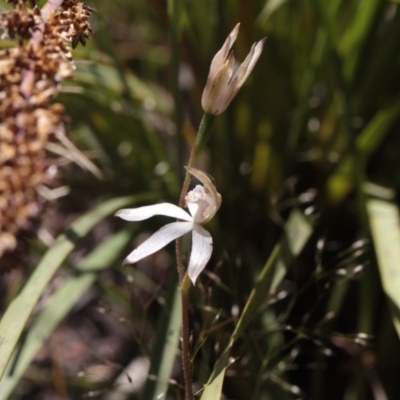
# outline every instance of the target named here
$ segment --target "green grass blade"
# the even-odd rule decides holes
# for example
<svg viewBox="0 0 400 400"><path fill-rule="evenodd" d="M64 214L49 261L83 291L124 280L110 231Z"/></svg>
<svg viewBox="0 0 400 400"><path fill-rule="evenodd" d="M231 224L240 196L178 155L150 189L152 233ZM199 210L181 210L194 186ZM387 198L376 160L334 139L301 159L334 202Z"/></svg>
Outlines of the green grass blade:
<svg viewBox="0 0 400 400"><path fill-rule="evenodd" d="M109 200L98 206L88 213L81 217L75 222L71 226L67 231L59 236L52 248L48 250L19 294L12 302L7 309L0 322L0 377L2 377L19 338L37 302L53 276L65 259L75 247L78 241L86 235L91 229L105 218L111 215L121 208L137 202L154 198L154 194L144 194L142 195L126 197Z"/></svg>
<svg viewBox="0 0 400 400"><path fill-rule="evenodd" d="M230 363L230 352L238 337L243 334L245 330L254 318L256 318L259 309L268 294L274 290L282 280L294 259L301 251L311 235L312 231L312 227L302 214L298 210L294 210L291 215L286 225L285 232L280 242L275 247L272 253L257 279L255 286L248 300L235 329L226 348L217 362L201 397L201 400L211 400L220 399L222 394L222 389L225 372Z"/></svg>
<svg viewBox="0 0 400 400"><path fill-rule="evenodd" d="M354 22L350 26L346 32L341 40L341 46L342 54L348 55L355 51L359 46L362 41L367 37L368 33L373 21L377 14L378 9L381 4L381 0L362 0L358 2L357 10L355 14Z"/></svg>
<svg viewBox="0 0 400 400"><path fill-rule="evenodd" d="M363 158L367 161L374 152L378 148L385 138L400 112L400 101L387 108L380 110L370 121L357 138L357 146ZM336 171L328 180L328 190L330 199L334 202L339 202L346 196L353 186L352 172L354 169L354 155L349 155L344 158Z"/></svg>
<svg viewBox="0 0 400 400"><path fill-rule="evenodd" d="M277 11L289 1L287 0L267 0L258 18L258 22L265 24L273 14Z"/></svg>
<svg viewBox="0 0 400 400"><path fill-rule="evenodd" d="M400 274L399 270L400 250L400 222L398 206L388 201L372 199L367 202L367 208L369 216L372 236L377 257L380 274L383 288L388 298L392 314L392 319L397 332L400 338Z"/></svg>
<svg viewBox="0 0 400 400"><path fill-rule="evenodd" d="M167 301L163 309L163 313L157 328L155 341L151 356L149 376L153 378L147 380L143 395L144 400L151 400L165 399L177 353L182 322L181 309L181 299L180 292L177 285L178 280L175 276L175 283L171 284L167 296Z"/></svg>
<svg viewBox="0 0 400 400"><path fill-rule="evenodd" d="M349 81L354 81L358 70L358 65L362 60L363 49L374 46L371 40L374 27L374 22L379 14L379 9L383 7L383 2L380 0L361 0L358 4L357 9L354 15L354 22L349 27L341 39L340 48L341 54L345 61L344 74Z"/></svg>
<svg viewBox="0 0 400 400"><path fill-rule="evenodd" d="M82 262L78 268L81 274L77 276L70 277L53 295L47 306L31 326L23 344L23 348L18 352L16 364L10 362L5 374L0 382L0 391L3 400L7 399L19 382L28 367L39 350L57 326L69 312L80 298L97 279L96 271L100 271L110 266L120 254L129 241L131 236L129 231L121 231L105 241L89 254Z"/></svg>

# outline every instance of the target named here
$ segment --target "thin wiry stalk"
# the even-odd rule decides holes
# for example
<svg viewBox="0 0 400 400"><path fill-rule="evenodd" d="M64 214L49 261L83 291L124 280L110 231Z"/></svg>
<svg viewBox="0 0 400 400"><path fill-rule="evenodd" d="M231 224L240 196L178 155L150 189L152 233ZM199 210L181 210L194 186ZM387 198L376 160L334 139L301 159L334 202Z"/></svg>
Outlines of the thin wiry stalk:
<svg viewBox="0 0 400 400"><path fill-rule="evenodd" d="M190 281L186 273L183 260L182 239L178 238L176 241L176 253L178 273L181 292L182 308L182 341L181 346L183 370L185 384L186 400L192 400L193 396L190 359L190 347L189 342L190 338L189 327L189 295ZM195 143L192 148L188 164L189 167L193 167L198 157L208 140L211 134L215 117L205 113L201 122ZM191 180L191 174L186 170L185 177L180 196L179 203L179 207L183 208L185 205L185 198L188 192Z"/></svg>

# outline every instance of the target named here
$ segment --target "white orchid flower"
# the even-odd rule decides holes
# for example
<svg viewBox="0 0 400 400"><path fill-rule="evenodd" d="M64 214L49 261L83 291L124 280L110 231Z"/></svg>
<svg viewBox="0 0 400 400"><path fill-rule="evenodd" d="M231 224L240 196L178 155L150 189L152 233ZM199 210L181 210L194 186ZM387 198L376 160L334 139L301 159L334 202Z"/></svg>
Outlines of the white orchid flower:
<svg viewBox="0 0 400 400"><path fill-rule="evenodd" d="M191 252L188 267L188 275L194 285L197 278L208 262L212 253L212 238L209 232L202 227L202 224L206 223L215 215L221 204L221 196L217 191L208 175L203 172L196 169L187 167L188 172L200 180L204 186L198 185L186 195L186 205L189 209L189 213L174 204L168 203L163 203L136 208L119 210L115 215L127 221L142 221L156 215L163 215L179 219L181 221L170 223L164 226L141 244L126 257L123 264L132 264L158 251L172 241L190 232L192 233L192 241Z"/></svg>
<svg viewBox="0 0 400 400"><path fill-rule="evenodd" d="M265 40L265 38L253 44L247 57L239 67L233 77L235 58L231 50L236 40L239 30L240 24L238 23L229 35L224 44L214 57L211 64L207 82L202 95L202 108L207 113L215 115L221 114L228 106L250 74L262 52Z"/></svg>

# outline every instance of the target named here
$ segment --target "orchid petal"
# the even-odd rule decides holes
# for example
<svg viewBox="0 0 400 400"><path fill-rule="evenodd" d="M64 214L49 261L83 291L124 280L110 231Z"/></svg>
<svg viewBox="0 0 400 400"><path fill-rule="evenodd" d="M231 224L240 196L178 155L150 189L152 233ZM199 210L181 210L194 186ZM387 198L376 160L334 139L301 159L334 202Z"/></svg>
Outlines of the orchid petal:
<svg viewBox="0 0 400 400"><path fill-rule="evenodd" d="M221 65L218 70L214 72L212 78L209 78L203 91L202 97L201 101L203 110L211 114L215 114L216 115L221 113L225 110L228 105L224 100L226 95L225 91L232 77L233 68L235 60L233 53L231 52L228 56L224 64Z"/></svg>
<svg viewBox="0 0 400 400"><path fill-rule="evenodd" d="M127 256L123 264L131 264L135 263L144 258L156 252L165 246L172 241L180 237L189 232L193 229L193 222L174 222L164 226L156 232L146 240Z"/></svg>
<svg viewBox="0 0 400 400"><path fill-rule="evenodd" d="M228 103L230 103L246 80L250 74L259 58L262 52L266 37L258 42L254 43L248 55L238 69L233 79L229 84L230 93L227 97L228 99Z"/></svg>
<svg viewBox="0 0 400 400"><path fill-rule="evenodd" d="M119 210L115 215L125 220L130 221L140 221L145 220L156 215L161 215L176 218L185 221L192 221L192 217L183 209L173 204L169 203L161 203L158 204L136 208Z"/></svg>
<svg viewBox="0 0 400 400"><path fill-rule="evenodd" d="M194 285L196 280L201 272L203 271L207 264L211 256L213 248L212 243L212 238L209 232L204 229L201 225L194 224L192 235L192 246L190 258L188 268L188 275Z"/></svg>
<svg viewBox="0 0 400 400"><path fill-rule="evenodd" d="M213 78L215 75L225 63L231 49L236 40L239 31L240 23L238 23L231 32L228 36L226 40L220 50L216 54L213 59L210 66L209 79L211 75Z"/></svg>

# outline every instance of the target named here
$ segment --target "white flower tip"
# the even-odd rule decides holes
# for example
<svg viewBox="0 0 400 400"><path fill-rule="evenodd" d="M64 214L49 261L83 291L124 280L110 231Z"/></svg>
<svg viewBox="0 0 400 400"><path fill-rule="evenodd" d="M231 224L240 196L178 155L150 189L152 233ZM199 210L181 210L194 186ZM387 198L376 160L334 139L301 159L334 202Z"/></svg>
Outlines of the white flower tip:
<svg viewBox="0 0 400 400"><path fill-rule="evenodd" d="M263 50L265 43L267 39L267 37L265 37L256 43L255 54L257 54L259 56Z"/></svg>
<svg viewBox="0 0 400 400"><path fill-rule="evenodd" d="M193 286L195 286L196 281L199 275L199 274L195 276L192 276L189 274L190 281L192 282Z"/></svg>
<svg viewBox="0 0 400 400"><path fill-rule="evenodd" d="M118 211L113 215L116 217L118 217L125 220L128 220L130 214L132 209L122 209Z"/></svg>
<svg viewBox="0 0 400 400"><path fill-rule="evenodd" d="M122 264L122 266L130 265L134 263L132 262L127 258L129 257L125 258Z"/></svg>
<svg viewBox="0 0 400 400"><path fill-rule="evenodd" d="M203 271L206 267L206 263L201 269L191 270L189 267L188 271L188 275L194 287L196 284L196 282L198 278ZM211 247L211 252L212 250L212 245Z"/></svg>
<svg viewBox="0 0 400 400"><path fill-rule="evenodd" d="M237 74L238 85L240 88L249 75L253 69L262 53L265 43L267 38L265 37L259 41L254 43L248 56L242 65L243 67L243 76L239 73L240 67Z"/></svg>
<svg viewBox="0 0 400 400"><path fill-rule="evenodd" d="M130 253L123 261L122 266L131 265L136 263L141 260L141 257L137 257L137 249L136 249Z"/></svg>
<svg viewBox="0 0 400 400"><path fill-rule="evenodd" d="M188 275L190 279L191 283L192 281L193 286L195 286L197 279L203 270L205 269L206 265L204 265L204 267L200 269L194 270L193 270L189 268L188 271Z"/></svg>
<svg viewBox="0 0 400 400"><path fill-rule="evenodd" d="M237 38L239 32L240 24L241 23L237 23L236 25L230 33L227 38L221 49L216 55L216 57L218 61L218 63L224 62L226 57L233 46ZM223 56L223 59L219 59L220 56Z"/></svg>
<svg viewBox="0 0 400 400"><path fill-rule="evenodd" d="M123 261L122 266L130 265L135 264L144 258L140 253L140 245L139 247L132 251ZM150 254L152 254L151 252Z"/></svg>
<svg viewBox="0 0 400 400"><path fill-rule="evenodd" d="M239 32L240 26L240 22L238 22L235 26L233 30L231 32L229 36L232 40L232 45L235 42Z"/></svg>

